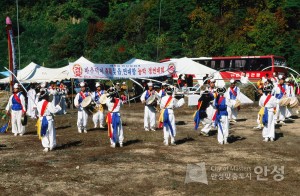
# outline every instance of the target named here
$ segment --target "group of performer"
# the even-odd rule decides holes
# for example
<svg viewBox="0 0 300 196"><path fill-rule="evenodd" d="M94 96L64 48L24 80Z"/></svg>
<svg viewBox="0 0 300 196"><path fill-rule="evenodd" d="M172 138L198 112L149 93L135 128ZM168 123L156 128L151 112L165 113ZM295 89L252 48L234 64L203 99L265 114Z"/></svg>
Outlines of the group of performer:
<svg viewBox="0 0 300 196"><path fill-rule="evenodd" d="M254 129L264 129L262 134L264 139L263 141L274 141L275 137L275 124L285 124L285 120L294 120L290 118L293 114L298 112L298 110L294 110L292 109L298 106L298 99L295 94L295 88L293 84L291 78L286 78L282 75L277 76L275 73L272 78L266 78L268 77L262 79L262 85L259 86L259 89L261 96L259 100L259 105L261 108L258 114L257 122L258 126L254 127Z"/></svg>
<svg viewBox="0 0 300 196"><path fill-rule="evenodd" d="M28 108L34 108L34 115L25 106L25 97L20 91L20 85L16 83L14 86L14 91L10 98L6 108L6 112L11 115L12 131L15 136L20 135L22 136L25 132L25 127L21 122L26 113L33 117L38 117L39 127L39 132L45 152L54 149L56 145L56 133L54 123L54 115L62 111L66 114L65 104L61 105L63 97L62 95L58 100L55 96L59 94L67 94L66 89L62 86L59 91L52 83L47 89L46 83L40 84L40 91L35 95L28 90ZM106 123L111 146L114 148L118 144L123 147L124 136L120 111L123 102L118 93L118 89L114 87L104 90L99 82L95 83L96 90L93 92L88 92L86 83L80 82L80 92L77 93L74 99L74 104L78 111L77 116L77 127L79 133L87 133L87 127L88 117L92 116L94 128L104 128ZM198 101L197 109L194 115L195 130L197 130L201 121L203 127L200 132L203 136L209 136L210 130L217 129L217 139L219 144L228 144L229 128L229 123L235 123L240 109L240 89L236 85L236 80L230 79L230 86L227 90L224 86L215 87L215 79L210 79L209 82L201 87L200 97ZM144 104L144 131L156 131L156 114L160 109L158 128L163 128L163 145L176 145L176 130L174 109L183 106L185 102L182 93L179 97L173 86L163 83L160 91L158 92L153 89L153 82L147 83L148 89L144 91L140 98L142 104ZM275 125L278 121L282 124L284 120L292 115L290 108L281 104L281 100L288 97L296 97L293 93L293 88L290 84L290 79L286 79L281 76L277 77L272 80L264 78L263 84L260 88L261 96L258 104L262 108L258 114L258 128L262 130L263 141L274 141L275 137ZM33 101L30 106L29 101Z"/></svg>
<svg viewBox="0 0 300 196"><path fill-rule="evenodd" d="M240 100L239 102L240 93L240 89L236 85L236 81L232 79L230 81L230 86L226 91L226 87L215 87L215 79L208 80L208 85L203 85L201 89L201 95L198 101L197 110L194 115L195 130L197 130L201 121L203 125L203 127L200 132L203 136L209 136L209 131L215 128L217 128L218 133L217 138L219 144L228 144L229 126L229 122L236 122L237 116L238 115Z"/></svg>

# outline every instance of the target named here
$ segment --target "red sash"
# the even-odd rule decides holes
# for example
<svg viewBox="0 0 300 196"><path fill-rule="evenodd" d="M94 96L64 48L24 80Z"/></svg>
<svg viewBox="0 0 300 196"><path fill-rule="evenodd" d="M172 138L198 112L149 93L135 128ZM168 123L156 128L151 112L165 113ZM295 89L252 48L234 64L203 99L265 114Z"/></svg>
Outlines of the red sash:
<svg viewBox="0 0 300 196"><path fill-rule="evenodd" d="M224 97L220 97L218 103L218 105L220 105L224 99ZM218 111L216 110L212 119L214 122L216 118L216 116Z"/></svg>
<svg viewBox="0 0 300 196"><path fill-rule="evenodd" d="M172 96L170 96L167 101L164 107L165 109L167 107L172 99Z"/></svg>
<svg viewBox="0 0 300 196"><path fill-rule="evenodd" d="M15 92L13 95L16 101L20 104L22 108L22 112L25 112L23 108L23 106L19 97Z"/></svg>
<svg viewBox="0 0 300 196"><path fill-rule="evenodd" d="M278 84L278 86L283 94L285 94L285 90L282 85Z"/></svg>
<svg viewBox="0 0 300 196"><path fill-rule="evenodd" d="M119 102L119 100L120 99L116 98L115 99L114 105L111 111L109 112L113 112L113 111L117 106Z"/></svg>
<svg viewBox="0 0 300 196"><path fill-rule="evenodd" d="M80 94L83 99L85 99L86 98L85 93L84 94L81 90L80 93Z"/></svg>
<svg viewBox="0 0 300 196"><path fill-rule="evenodd" d="M230 87L231 92L232 92L235 97L237 96L237 92L232 88Z"/></svg>
<svg viewBox="0 0 300 196"><path fill-rule="evenodd" d="M272 96L273 95L268 95L265 101L264 102L264 107L266 105Z"/></svg>
<svg viewBox="0 0 300 196"><path fill-rule="evenodd" d="M114 106L113 106L112 110L107 113L107 117L108 131L108 135L111 139L113 137L112 132L111 126L112 122L112 118L111 114L113 111L117 106L119 102L119 99L115 98Z"/></svg>
<svg viewBox="0 0 300 196"><path fill-rule="evenodd" d="M202 104L202 101L198 101L198 107L197 105L198 110L199 110Z"/></svg>
<svg viewBox="0 0 300 196"><path fill-rule="evenodd" d="M41 116L43 116L47 107L48 103L49 102L45 100L43 103L41 110Z"/></svg>
<svg viewBox="0 0 300 196"><path fill-rule="evenodd" d="M224 99L224 97L220 97L218 103L218 105L220 105Z"/></svg>

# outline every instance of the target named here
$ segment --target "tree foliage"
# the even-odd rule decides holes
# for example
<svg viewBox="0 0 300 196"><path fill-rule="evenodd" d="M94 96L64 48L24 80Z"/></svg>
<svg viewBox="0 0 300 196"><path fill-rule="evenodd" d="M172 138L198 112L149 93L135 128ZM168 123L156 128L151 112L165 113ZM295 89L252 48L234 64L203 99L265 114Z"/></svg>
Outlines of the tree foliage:
<svg viewBox="0 0 300 196"><path fill-rule="evenodd" d="M300 39L299 35L300 19L300 0L267 0L263 1L255 0L179 0L175 1L169 0L77 0L55 0L51 1L41 0L32 1L24 0L19 0L19 31L21 67L25 66L32 61L51 67L65 66L68 61L74 61L82 55L95 62L104 63L122 63L133 57L156 61L164 58L189 56L187 57L237 55L260 55L273 54L286 57L289 65L300 70ZM16 49L17 45L16 5L14 1L2 0L0 4L0 16L4 21L6 16L10 16L13 22L13 28L15 35ZM7 40L4 24L0 34L0 65L7 66Z"/></svg>

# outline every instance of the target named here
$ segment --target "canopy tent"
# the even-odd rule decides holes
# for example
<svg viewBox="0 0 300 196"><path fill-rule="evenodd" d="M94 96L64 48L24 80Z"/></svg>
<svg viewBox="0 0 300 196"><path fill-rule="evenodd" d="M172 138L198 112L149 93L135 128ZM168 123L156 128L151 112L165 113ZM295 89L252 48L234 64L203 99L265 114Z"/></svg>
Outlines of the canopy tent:
<svg viewBox="0 0 300 196"><path fill-rule="evenodd" d="M5 77L8 77L10 73L7 71L2 71L4 72L0 72L1 75Z"/></svg>
<svg viewBox="0 0 300 196"><path fill-rule="evenodd" d="M90 65L94 65L95 64L84 57L82 56L74 62L70 62L70 63L75 64Z"/></svg>
<svg viewBox="0 0 300 196"><path fill-rule="evenodd" d="M216 85L219 86L225 86L225 83L222 77L218 71L201 64L198 63L186 57L178 59L171 59L167 62L169 63L173 62L174 63L176 68L175 71L177 75L184 74L191 74L195 75L195 78L194 79L198 80L198 83L201 84L203 83L203 80L202 80L205 75L208 74L216 80Z"/></svg>
<svg viewBox="0 0 300 196"><path fill-rule="evenodd" d="M125 64L153 64L157 62L148 61L140 59L133 58L124 63Z"/></svg>
<svg viewBox="0 0 300 196"><path fill-rule="evenodd" d="M70 79L70 75L69 66L65 66L60 68L48 68L40 66L38 66L35 71L34 75L23 80L19 80L22 82L28 83L33 82L44 82L55 81L59 81L67 79Z"/></svg>
<svg viewBox="0 0 300 196"><path fill-rule="evenodd" d="M17 79L20 81L26 80L28 78L32 77L35 73L36 69L39 65L36 64L32 62L31 63L22 69L17 71ZM10 82L10 78L8 77L2 79L1 78L0 83L8 83Z"/></svg>
<svg viewBox="0 0 300 196"><path fill-rule="evenodd" d="M58 81L66 79L70 79L70 74L69 67L67 66L59 68L48 68L40 66L32 62L24 68L20 70L18 70L17 75L17 79L21 82L28 83L33 82L37 82ZM9 83L9 76L5 78L0 80L0 83Z"/></svg>

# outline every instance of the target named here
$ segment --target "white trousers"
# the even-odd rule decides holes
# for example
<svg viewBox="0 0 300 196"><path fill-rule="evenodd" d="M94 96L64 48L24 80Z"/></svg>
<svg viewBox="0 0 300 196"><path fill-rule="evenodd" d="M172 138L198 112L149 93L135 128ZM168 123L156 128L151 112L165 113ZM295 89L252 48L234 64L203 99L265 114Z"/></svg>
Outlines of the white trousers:
<svg viewBox="0 0 300 196"><path fill-rule="evenodd" d="M275 125L274 112L273 108L269 109L268 107L268 124L264 126L262 133L263 138L273 138L274 140L275 136Z"/></svg>
<svg viewBox="0 0 300 196"><path fill-rule="evenodd" d="M220 123L220 125L218 122L218 136L217 134L218 142L220 143L227 142L227 140L229 133L229 121L227 116L221 116ZM222 130L221 128L222 126Z"/></svg>
<svg viewBox="0 0 300 196"><path fill-rule="evenodd" d="M27 114L29 116L32 118L35 118L36 116L36 108L35 104L33 100L30 99L32 98L28 98Z"/></svg>
<svg viewBox="0 0 300 196"><path fill-rule="evenodd" d="M45 136L42 137L42 145L44 148L48 148L53 149L56 145L56 132L54 124L54 121L52 120L48 120L48 129Z"/></svg>
<svg viewBox="0 0 300 196"><path fill-rule="evenodd" d="M120 123L118 127L117 128L117 133L118 137L116 138L116 142L114 142L110 137L110 141L112 145L115 145L116 143L123 144L124 137L122 124L122 120L120 118ZM113 132L113 128L111 124L110 127L111 125L111 129ZM107 115L112 115L111 113Z"/></svg>
<svg viewBox="0 0 300 196"><path fill-rule="evenodd" d="M144 127L145 129L149 129L149 123L150 125L150 129L154 129L156 128L155 124L156 116L156 112L154 107L150 106L145 106L144 115Z"/></svg>
<svg viewBox="0 0 300 196"><path fill-rule="evenodd" d="M25 126L23 126L21 122L22 114L22 110L17 111L11 110L11 119L12 129L12 133L17 134L15 133L20 134L24 134L25 132Z"/></svg>
<svg viewBox="0 0 300 196"><path fill-rule="evenodd" d="M86 128L88 118L88 114L83 110L82 111L78 111L78 115L77 124L78 128L82 129L86 129L87 127Z"/></svg>
<svg viewBox="0 0 300 196"><path fill-rule="evenodd" d="M214 121L212 120L216 112L216 109L210 104L208 108L206 110L207 115L207 119L204 119L203 118L202 123L204 126L201 130L201 132L203 132L207 134L208 134L212 127L213 129L214 125Z"/></svg>
<svg viewBox="0 0 300 196"><path fill-rule="evenodd" d="M211 129L212 128L214 123L207 123L202 121L202 123L204 126L201 130L201 132L203 132L207 134L208 134Z"/></svg>
<svg viewBox="0 0 300 196"><path fill-rule="evenodd" d="M175 122L175 118L174 113L172 109L168 109L169 117L170 122L173 130L173 133L174 135L171 134L171 128L170 130L169 126L163 126L164 138L164 143L167 144L168 144L169 136L171 139L171 143L175 142L176 130Z"/></svg>
<svg viewBox="0 0 300 196"><path fill-rule="evenodd" d="M279 104L277 104L275 117L273 114L275 120L283 121L285 120L286 112L286 108L288 107L284 106L279 106Z"/></svg>
<svg viewBox="0 0 300 196"><path fill-rule="evenodd" d="M291 117L293 113L292 108L288 107L286 107L286 112L285 117L287 117L287 118Z"/></svg>
<svg viewBox="0 0 300 196"><path fill-rule="evenodd" d="M94 126L97 127L99 122L100 126L103 126L104 122L104 113L99 111L97 111L97 112L93 114L93 118Z"/></svg>
<svg viewBox="0 0 300 196"><path fill-rule="evenodd" d="M65 95L62 95L60 105L62 109L61 109L60 113L62 114L66 114L66 110L67 106L66 103L66 99Z"/></svg>
<svg viewBox="0 0 300 196"><path fill-rule="evenodd" d="M237 108L233 108L233 105L234 107L236 101L234 100L230 100L231 104L230 103L231 107L227 106L228 118L230 121L231 119L235 120L237 119L238 111L238 109Z"/></svg>

